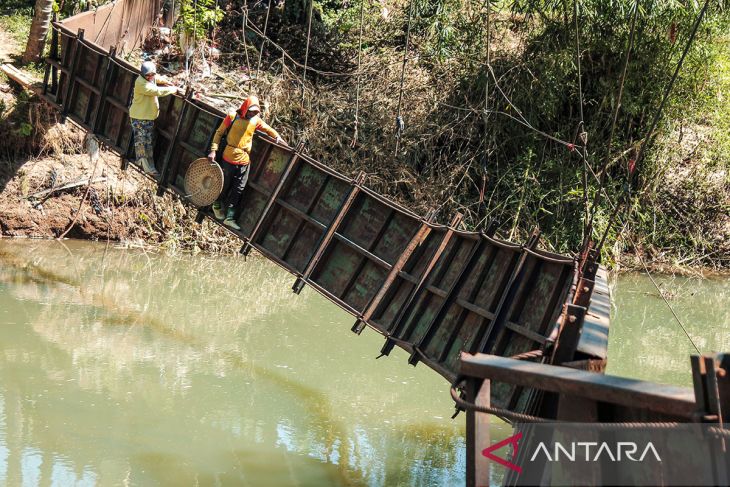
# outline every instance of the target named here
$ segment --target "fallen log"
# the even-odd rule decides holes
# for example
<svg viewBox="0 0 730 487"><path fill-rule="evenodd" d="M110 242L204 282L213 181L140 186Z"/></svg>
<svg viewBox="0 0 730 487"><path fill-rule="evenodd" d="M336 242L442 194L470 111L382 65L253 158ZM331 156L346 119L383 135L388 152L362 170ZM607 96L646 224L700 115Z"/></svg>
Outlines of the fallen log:
<svg viewBox="0 0 730 487"><path fill-rule="evenodd" d="M0 70L9 78L24 87L32 89L32 85L34 80L14 66L8 63L0 65Z"/></svg>
<svg viewBox="0 0 730 487"><path fill-rule="evenodd" d="M53 193L75 188L80 186L93 184L106 181L107 178L102 176L91 180L87 179L66 184L62 186L52 188L38 192L28 196L27 199L39 199L45 197L50 197Z"/></svg>

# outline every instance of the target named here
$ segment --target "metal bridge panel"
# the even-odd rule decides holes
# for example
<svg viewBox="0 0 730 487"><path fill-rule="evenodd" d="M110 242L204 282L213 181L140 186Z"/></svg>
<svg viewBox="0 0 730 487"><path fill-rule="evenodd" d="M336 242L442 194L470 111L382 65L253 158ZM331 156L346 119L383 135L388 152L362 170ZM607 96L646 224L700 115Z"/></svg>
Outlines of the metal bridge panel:
<svg viewBox="0 0 730 487"><path fill-rule="evenodd" d="M334 242L322 257L320 266L316 268L312 276L312 281L316 283L338 299L342 299L347 290L348 283L356 277L356 272L363 257L350 247L340 243Z"/></svg>
<svg viewBox="0 0 730 487"><path fill-rule="evenodd" d="M342 201L347 194L350 188L350 184L340 179L329 177L323 189L321 196L315 204L311 212L312 218L328 226L335 217Z"/></svg>
<svg viewBox="0 0 730 487"><path fill-rule="evenodd" d="M249 182L239 207L240 237L340 305L412 353L412 364L422 359L447 378L454 375L460 350L486 351L502 355L515 354L541 347L555 322L572 283L573 268L568 258L535 251L479 234L458 231L425 222L416 215L317 162L298 151L280 147L258 134L253 144ZM86 125L123 156L132 156L131 131L127 112L134 81L138 75L136 68L115 57L108 57L54 23L52 74L44 85L44 94L75 120ZM155 164L165 177L160 183L184 195L183 180L190 161L207 153L213 135L224 113L190 97L171 96L161 99L161 112L156 124ZM505 405L523 401L527 391L501 390L497 384L495 397Z"/></svg>
<svg viewBox="0 0 730 487"><path fill-rule="evenodd" d="M417 343L422 340L432 323L435 328L440 324L433 322L450 289L466 265L471 252L478 243L478 239L474 235L464 236L460 235L452 239L447 246L433 270L424 290L412 311L405 319L405 325L397 336L402 340Z"/></svg>
<svg viewBox="0 0 730 487"><path fill-rule="evenodd" d="M309 214L313 205L317 203L318 196L321 190L328 182L328 175L324 172L307 163L299 163L292 176L292 183L280 194L280 199L294 208L305 214ZM324 225L328 225L336 213L337 203L343 198L347 188L343 187L341 193L335 196L336 201L331 204L332 209L330 218L325 219L313 217L318 221ZM329 194L330 199L334 196Z"/></svg>
<svg viewBox="0 0 730 487"><path fill-rule="evenodd" d="M375 245L373 251L376 256L393 265L402 253L419 227L419 221L409 216L399 212L395 212L383 233L383 235Z"/></svg>
<svg viewBox="0 0 730 487"><path fill-rule="evenodd" d="M332 177L307 161L300 158L293 162L294 166L272 204L272 209L263 221L262 230L255 243L289 266L297 273L302 274L315 252L327 226L331 225L339 206L349 190L349 185L343 181ZM276 153L289 154L275 147L263 171L264 177L270 172L272 175L268 184L262 184L263 188L280 183L280 178L289 163L289 158L272 163L278 157ZM258 139L254 144L261 145L267 144L263 139Z"/></svg>
<svg viewBox="0 0 730 487"><path fill-rule="evenodd" d="M343 223L337 233L366 250L371 250L371 246L381 232L393 210L377 200L364 193L359 193L351 209L348 213L347 218Z"/></svg>
<svg viewBox="0 0 730 487"><path fill-rule="evenodd" d="M343 297L343 300L355 309L362 312L373 297L384 281L387 273L383 268L375 264L371 261L365 261L352 283L350 284L349 289Z"/></svg>

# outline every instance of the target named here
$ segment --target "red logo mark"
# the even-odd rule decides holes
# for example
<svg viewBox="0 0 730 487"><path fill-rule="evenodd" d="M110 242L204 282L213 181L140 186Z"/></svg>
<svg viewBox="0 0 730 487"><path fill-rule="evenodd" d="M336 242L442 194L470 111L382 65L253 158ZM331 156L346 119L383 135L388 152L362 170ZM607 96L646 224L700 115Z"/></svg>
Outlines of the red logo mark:
<svg viewBox="0 0 730 487"><path fill-rule="evenodd" d="M516 471L518 473L522 473L522 468L505 459L493 455L492 452L501 448L509 444L513 446L512 458L516 457L518 450L518 442L522 437L522 432L517 433L517 434L507 438L483 450L482 455L489 459L498 463L503 466Z"/></svg>

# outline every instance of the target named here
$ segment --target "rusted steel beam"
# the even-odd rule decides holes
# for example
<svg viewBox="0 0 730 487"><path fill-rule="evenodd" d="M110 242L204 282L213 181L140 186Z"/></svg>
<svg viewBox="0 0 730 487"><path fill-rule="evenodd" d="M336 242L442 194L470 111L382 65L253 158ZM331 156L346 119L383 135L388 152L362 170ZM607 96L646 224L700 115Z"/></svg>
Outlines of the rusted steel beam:
<svg viewBox="0 0 730 487"><path fill-rule="evenodd" d="M310 278L319 261L330 243L335 233L354 202L360 190L360 186L364 182L366 175L364 172L360 172L350 190L340 206L336 216L321 239L317 249L310 259L309 262L301 276L296 280L292 288L294 293L299 294L303 288L305 284Z"/></svg>
<svg viewBox="0 0 730 487"><path fill-rule="evenodd" d="M367 249L359 245L348 238L336 232L333 237L333 238L342 243L356 252L363 257L363 260L372 262L386 270L392 270L393 266L381 258L375 255L372 251L372 247Z"/></svg>
<svg viewBox="0 0 730 487"><path fill-rule="evenodd" d="M421 224L416 232L410 240L406 247L390 270L383 284L367 306L361 317L358 318L352 328L352 331L357 334L361 333L365 326L370 320L385 296L412 254L425 240L430 233L432 228L431 224L434 219L436 214L435 210L431 210Z"/></svg>
<svg viewBox="0 0 730 487"><path fill-rule="evenodd" d="M252 247L261 233L265 221L269 215L270 211L282 190L287 183L292 170L296 165L299 158L299 153L304 146L300 144L292 153L282 174L276 186L270 196L249 237L239 252L245 256L250 252ZM258 174L263 169L259 169ZM258 165L262 167L263 163Z"/></svg>
<svg viewBox="0 0 730 487"><path fill-rule="evenodd" d="M425 284L431 276L431 272L440 258L452 238L456 228L464 217L461 213L457 213L451 221L444 234L438 247L429 261L417 285L412 289L396 317L388 332L386 341L381 350L381 355L388 355L392 350L396 343L393 339L397 337L405 319L410 313L413 306L418 300L425 289Z"/></svg>
<svg viewBox="0 0 730 487"><path fill-rule="evenodd" d="M573 304L579 305L587 308L590 303L595 281L582 277L578 281L573 299Z"/></svg>
<svg viewBox="0 0 730 487"><path fill-rule="evenodd" d="M495 319L491 322L482 336L477 336L475 344L470 351L475 352L488 352L494 344L508 319L507 313L510 308L515 297L524 272L524 265L528 255L523 247L520 257L511 274L507 285L502 295L495 311ZM524 247L529 248L535 248L539 240L540 232L535 230Z"/></svg>
<svg viewBox="0 0 730 487"><path fill-rule="evenodd" d="M529 388L588 398L592 400L648 410L677 417L692 418L696 407L693 391L687 388L657 384L638 380L589 372L558 366L529 362L491 355L461 353L460 374L470 377L483 378Z"/></svg>
<svg viewBox="0 0 730 487"><path fill-rule="evenodd" d="M163 165L158 183L157 196L162 196L169 185L170 162L176 145L179 141L180 132L189 106L188 100L191 95L192 97L192 89L189 87L185 95L182 99L182 105L174 131L169 143L163 162Z"/></svg>
<svg viewBox="0 0 730 487"><path fill-rule="evenodd" d="M467 280L467 278L473 271L483 252L487 247L487 241L480 237L472 246L469 252L469 255L465 263L459 272L457 277L449 288L445 297L439 306L437 311L434 316L428 324L425 332L418 342L414 344L414 350L408 360L408 363L415 366L423 354L423 349L427 346L436 330L440 325L457 298Z"/></svg>
<svg viewBox="0 0 730 487"><path fill-rule="evenodd" d="M46 63L44 71L43 91L42 94L47 97L49 78L52 85L52 90L54 94L54 97L57 97L56 89L57 85L57 69L49 64L51 63ZM51 32L50 58L56 60L58 56L58 33L56 28L52 25ZM52 18L52 22L56 22L58 19L58 15L55 11Z"/></svg>
<svg viewBox="0 0 730 487"><path fill-rule="evenodd" d="M586 307L570 304L565 304L566 308L563 321L559 335L552 354L551 363L557 365L573 361L575 353L577 349L581 334L586 312Z"/></svg>
<svg viewBox="0 0 730 487"><path fill-rule="evenodd" d="M83 45L79 41L79 39L83 39L84 33L84 29L79 29L77 36L74 40L71 64L69 69L69 73L66 78L66 82L67 84L64 96L61 101L62 109L61 121L64 122L68 114L72 102L71 98L74 90L75 76L78 61Z"/></svg>
<svg viewBox="0 0 730 487"><path fill-rule="evenodd" d="M109 50L106 66L103 79L96 106L92 117L90 123L93 128L93 132L96 133L100 130L101 124L101 120L99 116L102 108L107 98L107 93L109 84L109 80L112 70L112 62L109 60L114 57L116 53L116 47L112 46Z"/></svg>

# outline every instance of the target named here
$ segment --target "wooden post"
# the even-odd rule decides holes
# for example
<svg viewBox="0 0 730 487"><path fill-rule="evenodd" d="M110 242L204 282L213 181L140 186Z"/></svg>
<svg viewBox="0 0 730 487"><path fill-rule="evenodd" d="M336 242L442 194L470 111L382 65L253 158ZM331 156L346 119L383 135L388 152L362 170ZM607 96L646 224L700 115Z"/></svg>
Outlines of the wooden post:
<svg viewBox="0 0 730 487"><path fill-rule="evenodd" d="M490 426L488 414L467 410L466 415L466 483L467 487L480 487L489 486L490 463L487 457L482 454L483 450L490 446ZM481 407L490 407L490 380L472 379L467 380L466 395L467 401Z"/></svg>

